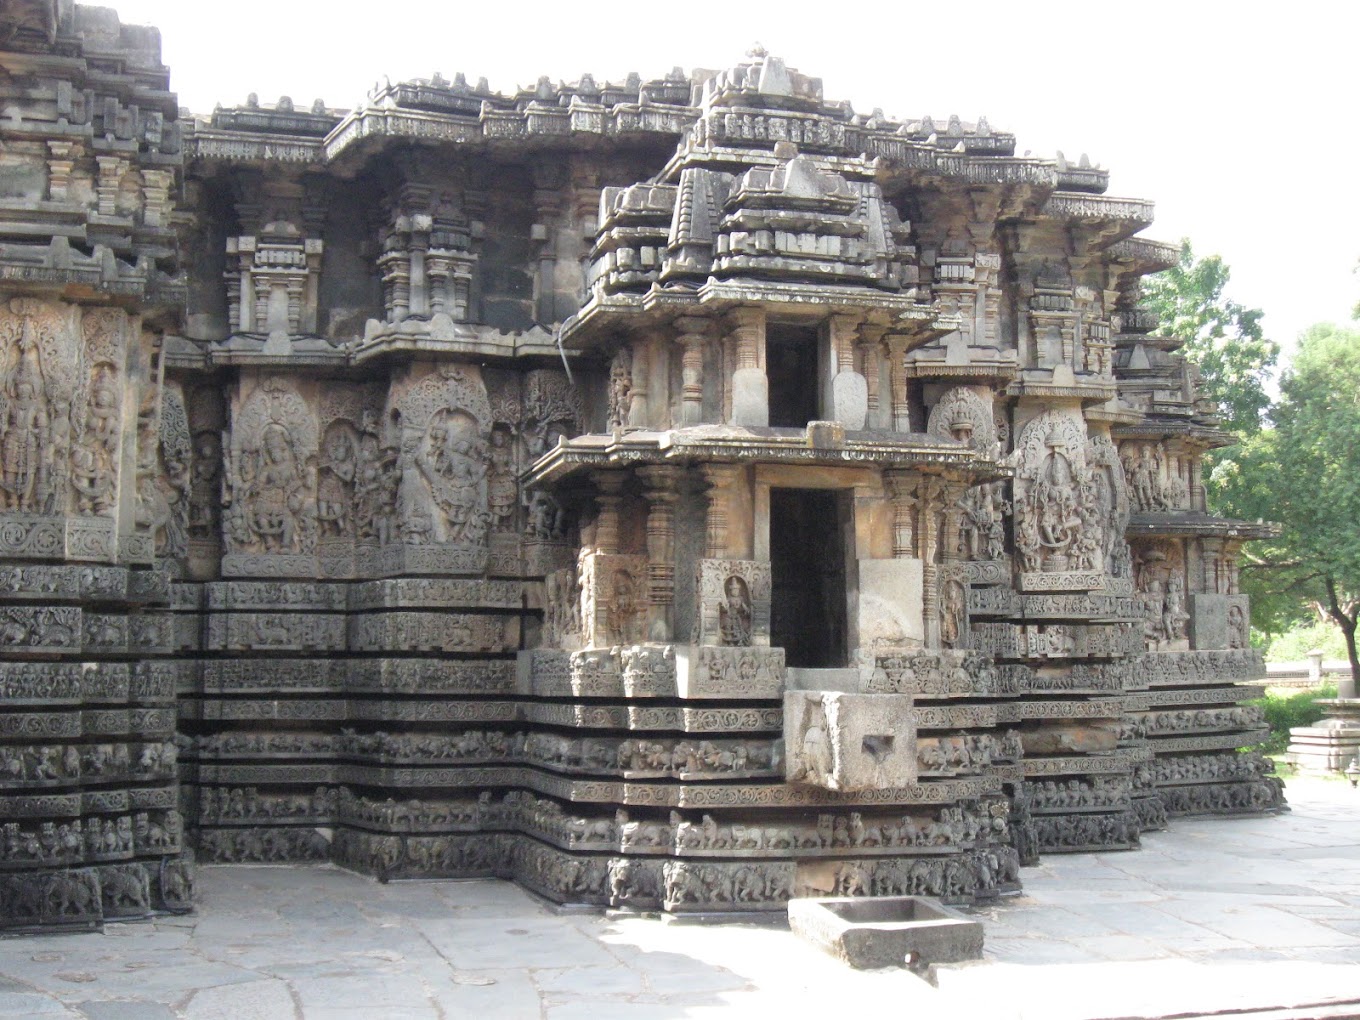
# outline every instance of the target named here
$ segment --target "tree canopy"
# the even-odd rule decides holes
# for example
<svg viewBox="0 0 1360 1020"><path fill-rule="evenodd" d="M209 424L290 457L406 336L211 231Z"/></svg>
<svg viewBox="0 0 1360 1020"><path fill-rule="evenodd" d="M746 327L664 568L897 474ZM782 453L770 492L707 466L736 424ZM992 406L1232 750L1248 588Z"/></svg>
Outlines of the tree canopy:
<svg viewBox="0 0 1360 1020"><path fill-rule="evenodd" d="M1355 641L1360 612L1360 442L1360 330L1322 323L1303 332L1291 366L1281 377L1279 401L1270 412L1271 425L1246 438L1236 455L1232 472L1219 473L1220 499L1240 517L1276 519L1284 527L1279 539L1249 545L1244 570L1257 622L1288 622L1291 606L1310 605L1342 630L1354 673L1360 674Z"/></svg>
<svg viewBox="0 0 1360 1020"><path fill-rule="evenodd" d="M1271 401L1264 387L1279 357L1279 345L1265 337L1261 323L1263 312L1223 297L1231 272L1218 254L1196 259L1189 239L1183 240L1177 265L1144 281L1144 303L1160 315L1159 334L1178 337L1186 341L1181 353L1202 372L1201 393L1219 403L1225 427L1240 435L1249 435L1259 429Z"/></svg>

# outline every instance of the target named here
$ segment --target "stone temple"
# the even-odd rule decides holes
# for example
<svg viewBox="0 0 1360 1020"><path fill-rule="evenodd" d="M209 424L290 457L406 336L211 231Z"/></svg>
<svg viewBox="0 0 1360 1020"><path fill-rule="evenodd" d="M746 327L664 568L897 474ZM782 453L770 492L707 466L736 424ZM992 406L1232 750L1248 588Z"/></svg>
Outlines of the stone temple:
<svg viewBox="0 0 1360 1020"><path fill-rule="evenodd" d="M353 110L251 99L198 118L178 108L155 32L69 0L11 0L0 16L0 924L11 929L76 926L192 906L192 862L330 861L380 878L501 875L556 901L708 913L780 910L791 896L926 894L964 905L1020 889L1022 866L1045 853L1128 848L1176 815L1280 810L1282 789L1250 746L1264 729L1234 683L1258 674L1235 568L1241 544L1265 529L1206 513L1201 456L1226 441L1189 368L1140 302L1140 278L1173 263L1176 249L1142 237L1152 204L1107 196L1103 169L1015 154L1015 137L980 120L891 120L825 97L821 83L757 49L729 70L538 86L507 95L459 76L381 85Z"/></svg>

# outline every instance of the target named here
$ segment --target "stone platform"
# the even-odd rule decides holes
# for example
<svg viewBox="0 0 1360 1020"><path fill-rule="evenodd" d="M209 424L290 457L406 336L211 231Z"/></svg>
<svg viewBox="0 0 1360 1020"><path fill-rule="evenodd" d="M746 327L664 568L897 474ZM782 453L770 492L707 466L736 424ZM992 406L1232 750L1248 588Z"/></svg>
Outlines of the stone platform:
<svg viewBox="0 0 1360 1020"><path fill-rule="evenodd" d="M1360 855L1360 796L1342 781L1298 780L1289 785L1291 814L1251 818L1185 819L1172 831L1145 836L1142 854L1057 856L1025 872L1026 896L969 914L986 927L986 959L980 963L936 968L937 989L902 969L855 972L778 926L671 924L640 916L557 913L510 883L496 881L376 883L330 867L213 866L201 869L197 914L108 926L105 933L0 940L0 1017L166 1020L170 1018L418 1018L448 1016L610 1020L749 1015L837 1016L851 1000L878 1014L1059 1020L1216 1015L1283 1018L1360 1017Z"/></svg>

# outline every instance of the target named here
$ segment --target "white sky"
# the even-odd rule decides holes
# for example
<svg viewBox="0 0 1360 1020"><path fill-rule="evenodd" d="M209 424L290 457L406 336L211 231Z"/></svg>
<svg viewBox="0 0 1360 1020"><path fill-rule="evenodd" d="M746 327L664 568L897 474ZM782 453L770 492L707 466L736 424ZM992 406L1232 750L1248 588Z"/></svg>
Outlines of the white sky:
<svg viewBox="0 0 1360 1020"><path fill-rule="evenodd" d="M1220 253L1232 268L1229 297L1265 310L1266 332L1289 349L1299 331L1315 321L1346 321L1360 294L1360 180L1360 123L1356 68L1360 6L1353 1L1272 3L1141 0L1135 3L915 2L783 2L550 3L539 0L357 3L346 0L107 0L127 23L157 24L180 104L205 114L218 102L236 106L252 91L266 104L287 93L303 108L320 96L331 106L354 107L374 81L463 72L506 93L545 74L555 81L592 73L598 81L662 76L674 66L719 68L734 65L757 39L791 66L824 79L827 99L849 99L862 113L881 106L889 116L987 117L994 128L1015 132L1018 153L1089 155L1111 171L1110 194L1155 199L1158 220L1145 234L1171 242L1188 235L1199 254Z"/></svg>

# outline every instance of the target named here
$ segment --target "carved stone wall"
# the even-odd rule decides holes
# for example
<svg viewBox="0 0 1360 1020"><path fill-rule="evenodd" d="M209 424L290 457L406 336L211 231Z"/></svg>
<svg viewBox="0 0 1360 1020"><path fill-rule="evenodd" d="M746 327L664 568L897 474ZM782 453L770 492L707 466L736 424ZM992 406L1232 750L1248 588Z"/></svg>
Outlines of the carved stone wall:
<svg viewBox="0 0 1360 1020"><path fill-rule="evenodd" d="M928 894L967 904L1014 891L1039 852L1126 848L1174 814L1277 809L1281 792L1243 747L1261 730L1231 685L1256 670L1234 564L1241 542L1263 529L1206 515L1198 463L1221 436L1170 340L1138 305L1137 278L1168 264L1173 249L1133 236L1151 220L1147 203L1106 197L1104 170L1010 157L1015 138L988 125L857 117L823 98L821 83L759 50L725 72L535 87L505 96L456 76L383 85L352 111L250 101L181 122L153 36L76 5L50 5L52 33L4 11L6 131L0 162L11 230L0 239L0 927L85 925L191 905L189 851L211 862L330 860L381 877L503 875L558 901L706 912L776 910L792 895ZM801 492L804 547L789 550L777 502ZM799 628L818 631L816 663L795 647ZM789 592L811 609L788 628Z"/></svg>

